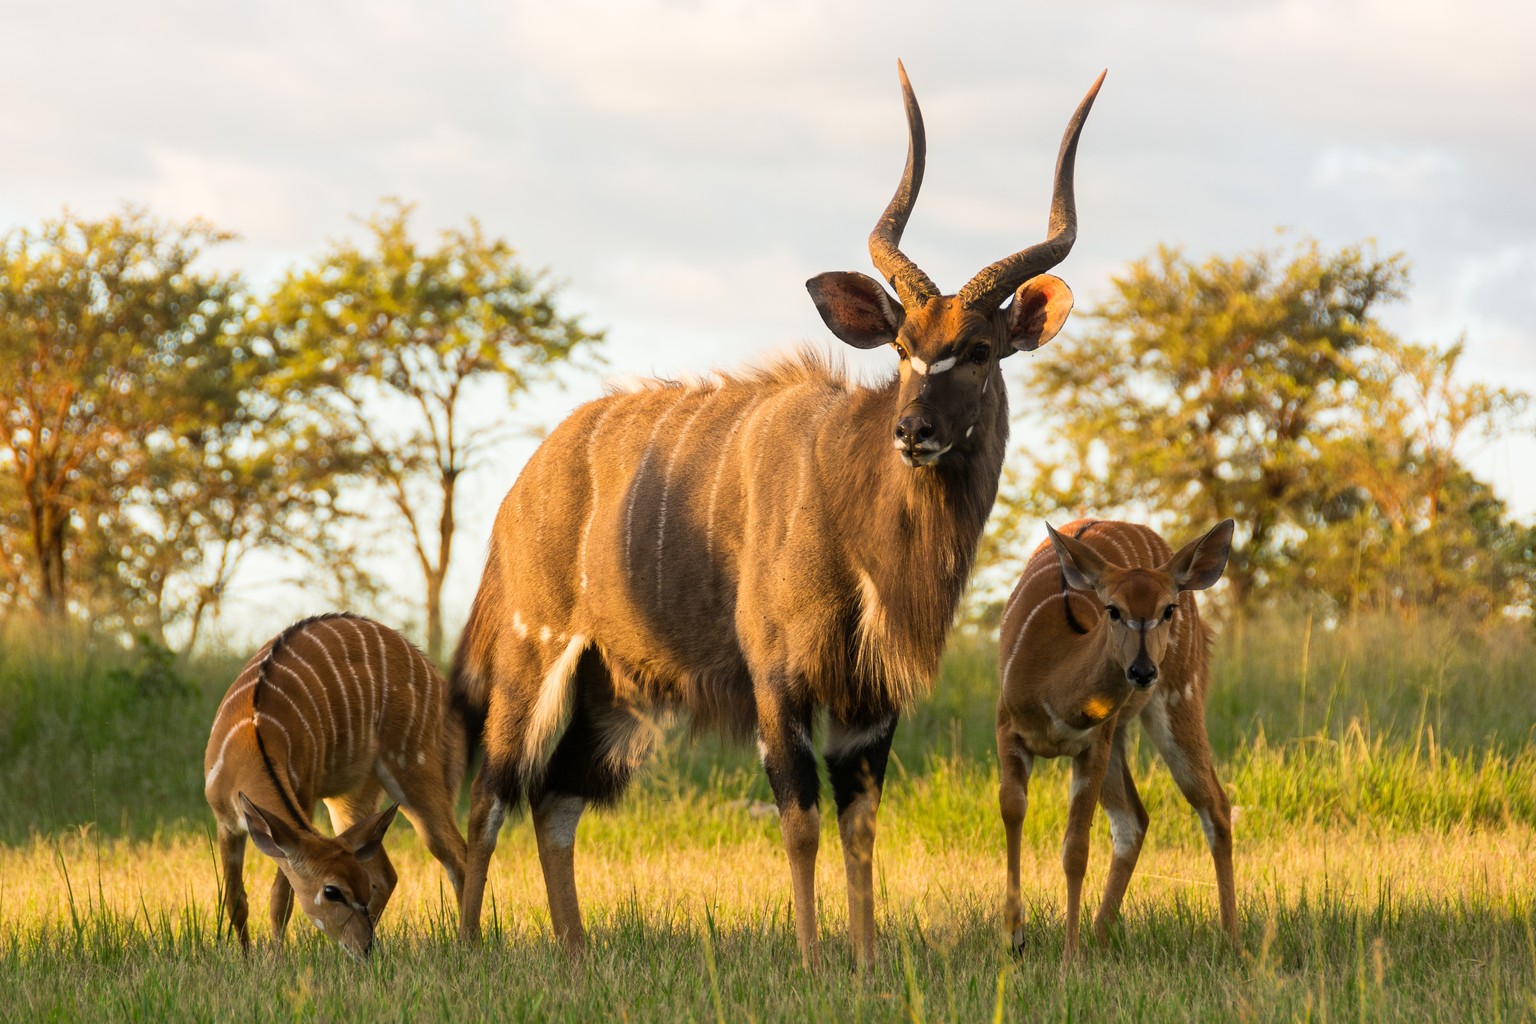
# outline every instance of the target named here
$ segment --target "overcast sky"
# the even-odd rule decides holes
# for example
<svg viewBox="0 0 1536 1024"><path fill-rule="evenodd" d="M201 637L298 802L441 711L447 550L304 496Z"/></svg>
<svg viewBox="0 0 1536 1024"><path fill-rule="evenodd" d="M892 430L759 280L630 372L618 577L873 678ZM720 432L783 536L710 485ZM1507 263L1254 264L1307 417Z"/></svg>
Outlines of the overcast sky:
<svg viewBox="0 0 1536 1024"><path fill-rule="evenodd" d="M1166 242L1196 257L1275 244L1277 227L1336 247L1374 237L1382 253L1405 252L1414 268L1411 298L1385 312L1388 325L1412 340L1447 342L1466 334L1468 376L1536 390L1536 4L1512 2L1155 2L934 4L853 2L423 2L0 2L0 229L35 224L65 208L94 216L137 202L164 218L204 217L242 236L216 258L261 285L345 235L388 194L417 202L421 235L474 217L564 282L568 306L607 331L612 372L671 374L739 363L805 338L833 346L802 285L824 269L870 270L864 240L897 181L906 143L894 62L903 58L926 115L929 173L903 246L946 290L1043 234L1055 150L1069 113L1102 68L1110 72L1085 131L1078 161L1079 244L1058 271L1090 305L1119 268ZM477 475L450 599L450 630L474 591L489 520L523 453ZM1526 517L1536 511L1536 444L1520 439L1470 454L1477 469ZM594 376L521 411L547 424L601 388Z"/></svg>

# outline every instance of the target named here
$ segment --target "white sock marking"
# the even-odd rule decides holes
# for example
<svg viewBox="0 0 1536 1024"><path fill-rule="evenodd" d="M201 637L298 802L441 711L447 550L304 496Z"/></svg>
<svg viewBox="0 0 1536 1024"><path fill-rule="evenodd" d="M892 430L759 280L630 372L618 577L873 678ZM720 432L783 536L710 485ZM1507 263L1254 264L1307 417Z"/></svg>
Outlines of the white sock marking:
<svg viewBox="0 0 1536 1024"><path fill-rule="evenodd" d="M540 804L538 827L543 831L550 846L558 850L568 850L574 847L576 830L585 807L585 799L567 793L547 796Z"/></svg>

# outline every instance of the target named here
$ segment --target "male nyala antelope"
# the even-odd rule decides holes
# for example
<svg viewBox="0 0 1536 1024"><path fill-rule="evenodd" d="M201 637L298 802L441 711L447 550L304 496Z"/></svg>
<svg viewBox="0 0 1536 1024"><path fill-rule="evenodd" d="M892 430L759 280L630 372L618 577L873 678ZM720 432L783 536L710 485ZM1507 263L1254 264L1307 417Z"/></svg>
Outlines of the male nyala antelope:
<svg viewBox="0 0 1536 1024"><path fill-rule="evenodd" d="M1032 556L1005 609L1000 637L1002 687L998 709L997 741L1000 764L1000 806L1007 839L1007 920L1016 946L1021 944L1020 845L1029 778L1035 757L1073 758L1070 806L1062 859L1067 882L1066 959L1071 960L1077 948L1080 900L1094 806L1102 803L1111 825L1113 858L1094 928L1101 941L1115 918L1140 852L1148 820L1126 761L1125 736L1129 721L1137 716L1202 823L1215 864L1222 927L1235 939L1236 927L1229 802L1214 771L1205 728L1204 707L1209 685L1209 630L1201 621L1194 592L1215 585L1226 567L1234 526L1230 518L1175 552L1150 528L1129 523L1084 519L1054 531Z"/></svg>
<svg viewBox="0 0 1536 1024"><path fill-rule="evenodd" d="M1048 342L1071 310L1071 291L1043 272L1066 257L1076 236L1072 169L1080 130L1100 83L1096 82L1071 119L1059 152L1048 239L987 267L955 295L945 295L897 247L921 183L925 150L921 112L901 71L910 145L900 186L868 241L874 263L898 293L859 273L823 273L807 286L831 332L854 348L894 347L900 371L878 387L863 387L810 353L701 384L660 381L580 407L537 449L500 507L482 581L454 662L456 700L483 713L486 759L474 787L461 930L475 938L487 868L504 816L528 799L556 937L574 951L585 946L572 862L575 831L586 804L614 801L655 743L658 721L680 708L699 723L755 738L776 800L791 870L794 919L803 961L819 959L814 890L820 795L812 725L825 712L824 754L834 794L848 882L850 930L855 959L867 965L875 950L872 863L877 808L898 713L933 676L998 483L1009 423L1000 360Z"/></svg>
<svg viewBox="0 0 1536 1024"><path fill-rule="evenodd" d="M269 899L273 937L281 941L296 894L301 910L321 931L356 957L369 954L378 922L398 877L381 845L398 808L403 809L448 874L457 895L461 893L466 848L454 821L454 804L466 765L466 745L461 716L448 714L446 684L422 653L396 632L366 618L333 613L304 620L276 635L245 665L217 711L205 757L205 794L216 818L228 917L243 946L249 947L243 868L246 834L279 866ZM325 800L336 836L326 838L311 825L316 799ZM377 812L382 792L396 803Z"/></svg>

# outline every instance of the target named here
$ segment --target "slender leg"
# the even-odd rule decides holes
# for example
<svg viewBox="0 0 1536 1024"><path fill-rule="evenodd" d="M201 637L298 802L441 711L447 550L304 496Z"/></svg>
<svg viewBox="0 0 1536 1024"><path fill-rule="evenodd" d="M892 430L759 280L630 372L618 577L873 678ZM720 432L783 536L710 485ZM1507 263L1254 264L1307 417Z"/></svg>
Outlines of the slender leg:
<svg viewBox="0 0 1536 1024"><path fill-rule="evenodd" d="M480 918L483 898L490 860L495 850L500 829L509 808L516 805L515 777L509 766L499 769L493 767L492 756L489 751L472 787L468 842L460 910L460 940L477 943L481 936ZM503 787L498 778L513 786L513 792L507 795L497 791Z"/></svg>
<svg viewBox="0 0 1536 1024"><path fill-rule="evenodd" d="M1112 745L1110 724L1088 750L1073 759L1071 791L1067 825L1063 848L1063 865L1067 883L1067 904L1064 967L1073 960L1077 952L1082 884L1087 865L1091 824Z"/></svg>
<svg viewBox="0 0 1536 1024"><path fill-rule="evenodd" d="M440 862L453 887L457 903L462 907L467 848L464 838L458 831L450 798L443 796L425 796L411 805L402 809L418 833L423 836L432 855Z"/></svg>
<svg viewBox="0 0 1536 1024"><path fill-rule="evenodd" d="M1020 866L1022 839L1022 826L1027 810L1028 785L1034 758L1025 749L1021 740L1010 727L1000 724L996 733L1000 767L999 804L1007 842L1007 885L1005 903L1005 924L1013 949L1020 950L1023 944L1023 914L1020 887Z"/></svg>
<svg viewBox="0 0 1536 1024"><path fill-rule="evenodd" d="M850 939L856 964L862 970L871 969L875 956L873 860L877 816L889 752L898 718L894 717L858 727L831 722L825 755L836 804L847 879Z"/></svg>
<svg viewBox="0 0 1536 1024"><path fill-rule="evenodd" d="M284 942L287 923L291 914L293 898L292 886L280 868L276 873L270 892L269 903L269 916L271 924L273 940L280 945Z"/></svg>
<svg viewBox="0 0 1536 1024"><path fill-rule="evenodd" d="M1232 857L1231 809L1229 801L1214 769L1203 719L1203 709L1188 701L1180 702L1171 712L1161 701L1155 701L1142 712L1142 721L1184 796L1199 816L1214 862L1217 883L1221 926L1232 941L1237 940L1237 918Z"/></svg>
<svg viewBox="0 0 1536 1024"><path fill-rule="evenodd" d="M574 845L577 826L586 804L585 798L573 794L551 791L540 795L533 807L533 820L539 856L545 880L553 930L556 938L572 955L584 953L586 942L575 882L574 865Z"/></svg>
<svg viewBox="0 0 1536 1024"><path fill-rule="evenodd" d="M1094 922L1095 937L1102 943L1107 939L1108 929L1117 918L1120 906L1139 857L1148 822L1148 816L1140 800L1125 754L1125 726L1122 721L1116 727L1109 761L1100 792L1100 803L1109 819L1113 846L1113 856L1101 904Z"/></svg>
<svg viewBox="0 0 1536 1024"><path fill-rule="evenodd" d="M544 876L554 934L570 954L583 953L586 943L574 870L574 847L578 823L588 803L611 804L619 798L636 768L643 762L662 729L643 709L617 697L613 672L596 656L583 657L577 668L578 705L550 758L539 790L530 795L538 851Z"/></svg>
<svg viewBox="0 0 1536 1024"><path fill-rule="evenodd" d="M243 877L243 864L246 845L246 833L226 829L221 824L216 834L224 875L224 901L227 916L243 950L248 951L250 944L247 922L248 906Z"/></svg>
<svg viewBox="0 0 1536 1024"><path fill-rule="evenodd" d="M811 744L809 707L786 696L793 690L782 677L760 686L756 695L760 753L778 808L782 833L790 865L796 933L803 964L811 970L819 966L819 941L816 915L814 879L820 829L818 768Z"/></svg>

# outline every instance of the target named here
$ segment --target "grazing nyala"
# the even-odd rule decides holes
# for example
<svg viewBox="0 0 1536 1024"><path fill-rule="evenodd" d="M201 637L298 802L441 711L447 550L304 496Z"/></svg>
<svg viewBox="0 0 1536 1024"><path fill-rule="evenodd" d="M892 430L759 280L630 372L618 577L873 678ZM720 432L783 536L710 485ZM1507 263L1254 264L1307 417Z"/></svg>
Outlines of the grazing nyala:
<svg viewBox="0 0 1536 1024"><path fill-rule="evenodd" d="M574 951L585 946L573 868L574 834L586 804L613 802L656 742L659 722L678 708L699 724L756 739L779 813L790 865L796 933L804 962L818 961L814 874L820 828L815 719L825 714L823 750L834 794L848 882L850 935L858 963L872 961L875 947L872 862L877 808L898 713L932 679L996 491L1009 427L1001 359L1048 342L1070 312L1071 292L1045 271L1066 257L1076 236L1072 170L1078 137L1099 83L1077 107L1059 150L1048 239L986 268L955 295L944 295L897 247L921 182L925 152L921 114L902 71L910 150L899 188L868 241L871 256L898 296L862 273L828 273L807 282L812 298L834 335L855 348L894 347L900 370L880 385L866 388L810 353L699 383L657 382L585 404L564 421L533 454L499 509L483 578L456 656L452 680L456 701L483 714L486 758L473 790L461 931L476 938L487 866L504 816L528 799L556 937Z"/></svg>
<svg viewBox="0 0 1536 1024"><path fill-rule="evenodd" d="M1120 522L1083 518L1054 531L1032 556L1005 609L999 643L1002 683L997 722L1001 810L1007 841L1006 918L1016 946L1023 942L1019 878L1021 829L1026 810L1028 784L1035 757L1072 757L1072 777L1063 862L1068 887L1065 958L1070 961L1077 948L1081 892L1095 803L1102 804L1110 822L1113 857L1094 928L1101 941L1115 919L1139 855L1148 820L1126 760L1126 729L1137 716L1202 823L1215 864L1222 927L1235 940L1236 922L1229 802L1213 768L1203 713L1209 685L1210 633L1200 616L1194 593L1218 582L1227 564L1234 524L1229 518L1175 552L1151 528Z"/></svg>
<svg viewBox="0 0 1536 1024"><path fill-rule="evenodd" d="M278 864L269 906L274 937L281 941L296 894L301 911L324 933L356 957L369 954L379 919L398 877L381 845L398 807L404 811L447 872L457 894L461 894L466 847L454 821L454 805L466 766L466 743L461 716L448 713L446 684L422 653L397 632L358 615L332 614L302 620L275 636L245 666L218 708L205 757L205 794L216 818L228 917L243 946L249 947L243 867L247 836ZM324 798L336 836L326 838L311 825L315 802ZM382 811L377 808L384 792L396 803Z"/></svg>

